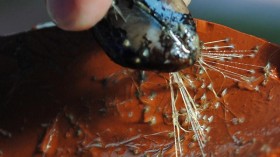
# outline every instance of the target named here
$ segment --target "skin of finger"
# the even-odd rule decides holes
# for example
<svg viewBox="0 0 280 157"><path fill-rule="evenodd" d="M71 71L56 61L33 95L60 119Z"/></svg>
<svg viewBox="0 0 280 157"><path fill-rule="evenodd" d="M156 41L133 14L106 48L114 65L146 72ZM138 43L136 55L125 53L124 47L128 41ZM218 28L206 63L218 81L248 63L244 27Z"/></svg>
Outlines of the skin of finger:
<svg viewBox="0 0 280 157"><path fill-rule="evenodd" d="M46 4L48 12L50 16L57 25L61 28L67 30L76 31L85 30L90 28L94 25L100 20L104 17L107 11L110 7L112 2L112 0L46 0Z"/></svg>

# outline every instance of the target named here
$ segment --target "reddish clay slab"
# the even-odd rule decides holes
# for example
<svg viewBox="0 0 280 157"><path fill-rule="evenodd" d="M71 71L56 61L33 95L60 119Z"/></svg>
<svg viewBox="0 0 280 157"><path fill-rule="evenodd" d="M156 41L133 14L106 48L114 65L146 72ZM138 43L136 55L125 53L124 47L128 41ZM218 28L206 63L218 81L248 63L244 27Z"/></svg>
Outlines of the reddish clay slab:
<svg viewBox="0 0 280 157"><path fill-rule="evenodd" d="M125 69L111 62L96 42L90 31L76 33L62 31L56 28L38 30L8 37L0 37L0 99L1 103L0 110L0 156L130 156L140 156L164 153L164 156L174 156L173 139L170 135L173 129L171 118L170 101L170 90L167 83L168 74L160 74L152 72L147 73L147 78L139 79L140 72L136 71ZM224 102L223 106L217 110L211 106L203 112L207 115L214 115L213 123L209 124L212 128L208 135L209 139L205 151L208 156L279 156L280 127L279 104L280 83L278 77L280 47L266 41L231 29L227 27L201 20L197 20L197 29L202 41L211 41L230 37L238 49L250 49L256 46L260 47L258 54L254 60L243 60L244 63L265 65L270 61L273 71L265 86L260 85L258 91L251 90L245 85L226 80L217 73L209 71L215 88L227 88L227 95L223 98ZM190 133L183 136L183 144L185 153L199 156L200 152L195 141L191 138L194 134ZM184 73L189 73L192 71L187 69ZM215 98L209 94L209 98Z"/></svg>

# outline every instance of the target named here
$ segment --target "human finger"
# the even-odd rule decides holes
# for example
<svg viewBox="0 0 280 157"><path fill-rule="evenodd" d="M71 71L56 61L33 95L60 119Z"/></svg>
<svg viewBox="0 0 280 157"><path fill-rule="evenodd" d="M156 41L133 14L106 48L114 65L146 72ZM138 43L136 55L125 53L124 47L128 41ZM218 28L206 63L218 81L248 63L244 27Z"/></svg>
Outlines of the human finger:
<svg viewBox="0 0 280 157"><path fill-rule="evenodd" d="M61 28L65 30L70 30L75 31L84 30L89 28L96 24L106 13L110 6L111 6L112 0L46 0L47 9L50 16L57 25Z"/></svg>

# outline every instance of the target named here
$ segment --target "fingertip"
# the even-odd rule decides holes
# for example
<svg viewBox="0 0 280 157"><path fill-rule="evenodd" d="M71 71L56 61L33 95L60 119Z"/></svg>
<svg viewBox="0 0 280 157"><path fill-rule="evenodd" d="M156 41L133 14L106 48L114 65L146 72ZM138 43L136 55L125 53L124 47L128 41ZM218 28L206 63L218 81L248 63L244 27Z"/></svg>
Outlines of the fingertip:
<svg viewBox="0 0 280 157"><path fill-rule="evenodd" d="M90 28L98 22L103 17L104 17L112 2L111 0L47 0L46 3L48 12L50 16L57 25L61 28L65 30L77 31L89 29Z"/></svg>

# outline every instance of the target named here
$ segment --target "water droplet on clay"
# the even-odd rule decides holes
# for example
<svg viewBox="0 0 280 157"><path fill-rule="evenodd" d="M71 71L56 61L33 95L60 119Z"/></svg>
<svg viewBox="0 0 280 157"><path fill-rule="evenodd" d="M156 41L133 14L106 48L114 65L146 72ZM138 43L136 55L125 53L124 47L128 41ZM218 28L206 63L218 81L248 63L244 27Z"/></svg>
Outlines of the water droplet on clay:
<svg viewBox="0 0 280 157"><path fill-rule="evenodd" d="M148 113L150 110L150 106L146 105L143 110L144 110L144 113Z"/></svg>
<svg viewBox="0 0 280 157"><path fill-rule="evenodd" d="M238 117L238 122L241 124L245 122L245 118L243 117L239 118Z"/></svg>
<svg viewBox="0 0 280 157"><path fill-rule="evenodd" d="M149 121L150 126L151 125L155 125L157 121L156 119L157 118L153 116Z"/></svg>
<svg viewBox="0 0 280 157"><path fill-rule="evenodd" d="M210 116L208 119L208 122L211 123L213 122L214 116Z"/></svg>
<svg viewBox="0 0 280 157"><path fill-rule="evenodd" d="M221 96L224 97L227 93L227 88L226 88L222 91Z"/></svg>
<svg viewBox="0 0 280 157"><path fill-rule="evenodd" d="M271 152L271 148L268 144L264 144L261 148L261 151L267 153Z"/></svg>
<svg viewBox="0 0 280 157"><path fill-rule="evenodd" d="M153 91L152 91L149 97L149 98L151 101L154 100L154 99L157 95L157 93Z"/></svg>
<svg viewBox="0 0 280 157"><path fill-rule="evenodd" d="M217 109L220 107L220 102L216 102L214 106L216 110Z"/></svg>
<svg viewBox="0 0 280 157"><path fill-rule="evenodd" d="M239 123L238 122L238 118L234 118L231 120L234 125L238 125Z"/></svg>
<svg viewBox="0 0 280 157"><path fill-rule="evenodd" d="M204 115L202 119L205 121L206 121L208 117L206 116L208 115Z"/></svg>
<svg viewBox="0 0 280 157"><path fill-rule="evenodd" d="M83 135L83 131L80 129L77 130L77 135L78 137L82 137Z"/></svg>
<svg viewBox="0 0 280 157"><path fill-rule="evenodd" d="M206 130L205 131L208 133L210 132L211 128L212 127L208 127L204 129Z"/></svg>

